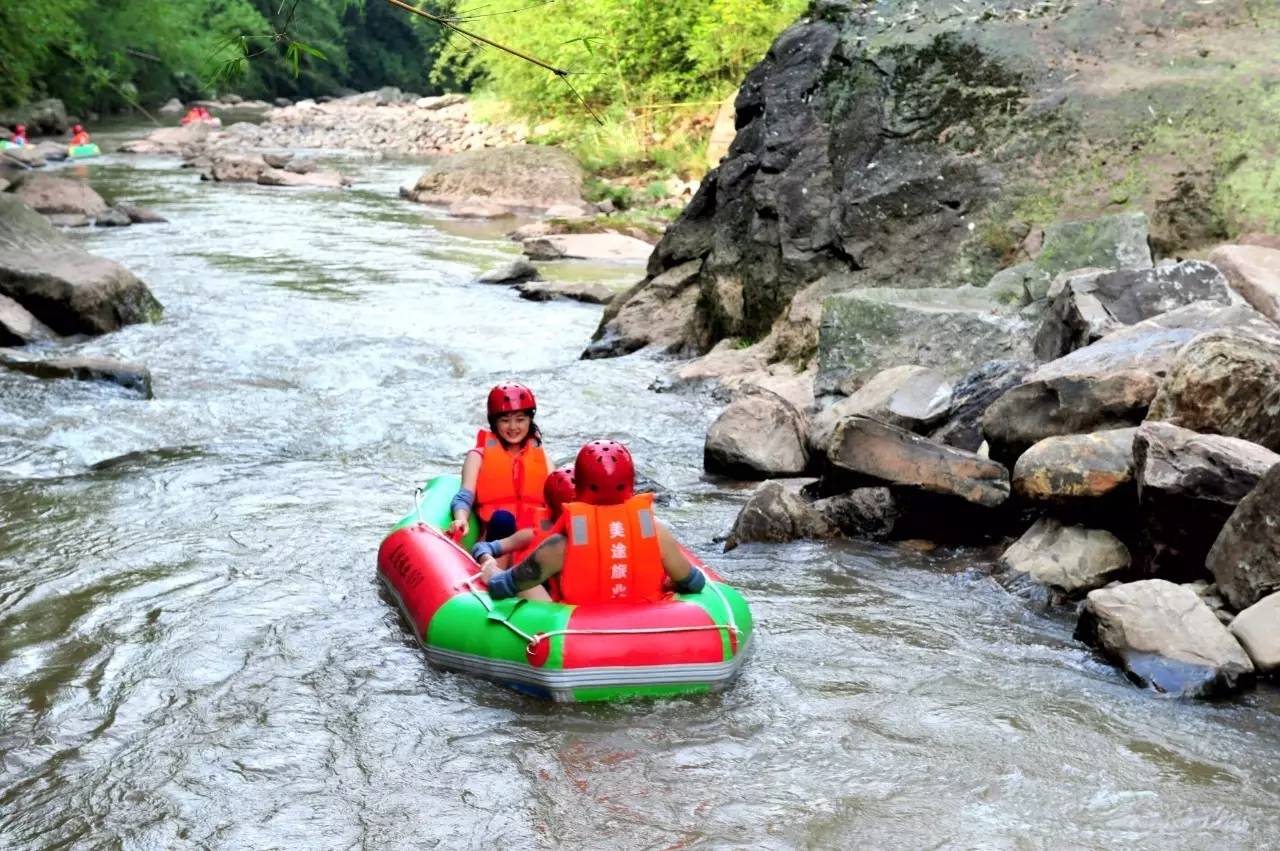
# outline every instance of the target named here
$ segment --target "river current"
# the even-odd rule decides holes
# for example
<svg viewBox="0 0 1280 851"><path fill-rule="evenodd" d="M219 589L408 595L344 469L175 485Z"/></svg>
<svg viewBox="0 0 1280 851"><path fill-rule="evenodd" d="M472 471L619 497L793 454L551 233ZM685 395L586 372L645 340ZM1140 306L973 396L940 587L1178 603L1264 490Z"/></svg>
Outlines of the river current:
<svg viewBox="0 0 1280 851"><path fill-rule="evenodd" d="M498 226L460 222L395 196L421 164L347 156L334 161L359 182L344 192L202 183L173 159L111 155L75 167L103 193L152 207L171 224L71 232L86 249L122 262L148 283L165 307L164 320L75 345L77 351L141 361L153 370L156 398L145 402L114 386L0 374L0 849L815 848L1262 848L1280 837L1280 699L1272 686L1222 705L1165 700L1138 689L1072 639L1070 613L1037 611L990 580L991 554L851 543L745 546L722 556L719 543L751 489L702 476L701 442L719 407L704 395L649 392L665 364L647 357L578 361L601 309L569 302L529 303L507 288L471 283L475 273L516 255ZM478 679L431 669L374 574L379 540L412 506L412 487L434 474L455 471L480 424L486 389L507 377L532 385L552 460L568 460L583 441L607 435L629 443L642 471L672 492L661 512L686 543L746 594L758 622L754 653L736 684L720 695L612 705L547 705ZM640 269L578 269L574 273L638 277Z"/></svg>

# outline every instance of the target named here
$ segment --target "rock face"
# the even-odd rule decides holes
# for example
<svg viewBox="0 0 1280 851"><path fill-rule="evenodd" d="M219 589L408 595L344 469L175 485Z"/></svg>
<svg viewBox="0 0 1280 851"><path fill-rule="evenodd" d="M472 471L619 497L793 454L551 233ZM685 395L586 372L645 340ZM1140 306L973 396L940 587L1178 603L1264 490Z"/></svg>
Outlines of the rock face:
<svg viewBox="0 0 1280 851"><path fill-rule="evenodd" d="M983 432L990 445L992 458L1010 463L1031 445L1047 437L1137 425L1145 418L1163 377L1171 368L1178 350L1199 334L1214 329L1236 329L1273 338L1279 329L1246 305L1226 307L1210 303L1198 302L1121 329L1088 346L1043 365L1027 375L1023 383L1007 392L988 408L983 420Z"/></svg>
<svg viewBox="0 0 1280 851"><path fill-rule="evenodd" d="M974 288L908 290L879 288L847 292L829 297L823 304L819 335L817 393L852 392L879 370L905 362L938 369L953 376L963 375L981 363L997 359L1027 359L1031 354L1032 323L1015 309L999 303L989 291Z"/></svg>
<svg viewBox="0 0 1280 851"><path fill-rule="evenodd" d="M447 205L459 200L475 197L508 207L543 208L566 203L582 205L583 172L571 154L557 148L528 145L467 152L439 158L405 195L411 200L422 203Z"/></svg>
<svg viewBox="0 0 1280 851"><path fill-rule="evenodd" d="M976 453L983 441L981 422L986 409L999 397L1021 383L1032 368L1030 364L1019 361L991 361L976 368L955 382L952 393L951 408L944 422L928 435L934 441Z"/></svg>
<svg viewBox="0 0 1280 851"><path fill-rule="evenodd" d="M688 325L700 292L695 284L701 265L701 261L693 261L673 268L649 282L637 284L613 301L603 314L602 322L593 336L593 341L581 355L585 360L629 354L650 345L668 352L684 351ZM624 304L629 308L624 314L621 309Z"/></svg>
<svg viewBox="0 0 1280 851"><path fill-rule="evenodd" d="M1208 555L1207 564L1225 598L1236 610L1245 609L1264 597L1280 590L1280 467L1273 466L1263 477L1255 488L1239 504L1226 523Z"/></svg>
<svg viewBox="0 0 1280 851"><path fill-rule="evenodd" d="M1230 624L1229 631L1240 643L1260 674L1273 674L1280 670L1280 628L1280 594L1273 593L1241 612Z"/></svg>
<svg viewBox="0 0 1280 851"><path fill-rule="evenodd" d="M1185 261L1177 264L1148 269L1099 272L1068 277L1058 292L1050 291L1050 304L1035 337L1035 355L1044 360L1052 360L1095 342L1115 330L1198 301L1214 302L1225 306L1231 303L1230 291L1226 280L1216 267L1201 261Z"/></svg>
<svg viewBox="0 0 1280 851"><path fill-rule="evenodd" d="M766 392L740 398L731 403L712 425L708 431L704 447L704 467L707 471L745 479L753 479L794 476L804 472L809 461L804 438L808 427L803 416L781 397Z"/></svg>
<svg viewBox="0 0 1280 851"><path fill-rule="evenodd" d="M17 302L6 296L0 295L0 346L25 345L29 343L53 339L55 334Z"/></svg>
<svg viewBox="0 0 1280 851"><path fill-rule="evenodd" d="M1212 253L1210 260L1223 271L1233 289L1258 311L1276 322L1280 322L1280 239L1272 248L1255 245L1221 246Z"/></svg>
<svg viewBox="0 0 1280 851"><path fill-rule="evenodd" d="M1199 132L1146 105L1157 101L1221 119L1214 129L1239 120L1271 147L1280 139L1264 95L1245 66L1215 48L1222 33L1253 27L1245 51L1270 57L1277 27L1271 14L1262 23L1244 0L1214 2L1212 13L1189 2L1129 0L1121 14L1114 4L1079 3L1031 8L997 0L967 12L950 0L884 0L875 4L818 0L748 75L735 102L735 139L720 166L709 174L678 221L667 231L649 266L650 279L688 261L702 261L699 300L683 346L702 352L724 337L766 338L792 322L807 326L800 338L777 350L778 358L808 358L816 348L810 318L790 315L797 294L830 275L847 275L848 289L984 286L1001 267L1027 264L1027 278L1046 283L1068 247L1074 264L1116 267L1150 265L1144 216L1128 215L1128 238L1115 231L1102 240L1116 250L1089 256L1098 214L1119 205L1147 213L1166 254L1197 246L1226 222L1264 226L1279 218L1270 195L1251 188L1267 185L1271 167L1265 157L1242 165L1248 176L1203 158L1212 144ZM1207 226L1178 208L1193 197ZM1203 175L1204 192L1185 190L1187 174ZM1021 301L1035 296L1031 286L1018 285Z"/></svg>
<svg viewBox="0 0 1280 851"><path fill-rule="evenodd" d="M1180 697L1212 698L1225 696L1250 687L1256 678L1253 666L1242 647L1191 589L1156 578L1090 592L1076 629L1076 637L1100 648L1105 654L1120 664L1131 681L1162 693Z"/></svg>
<svg viewBox="0 0 1280 851"><path fill-rule="evenodd" d="M0 125L12 127L18 124L26 125L31 135L50 135L65 133L70 126L64 104L59 99L50 98L0 111Z"/></svg>
<svg viewBox="0 0 1280 851"><path fill-rule="evenodd" d="M1006 500L1010 492L1008 471L1001 465L967 452L938 444L899 428L860 416L852 416L840 421L828 447L828 459L831 465L846 472L892 484L909 486L934 493L955 496L974 504L987 507L998 506Z"/></svg>
<svg viewBox="0 0 1280 851"><path fill-rule="evenodd" d="M1165 421L1196 431L1238 437L1280 452L1280 344L1248 334L1225 332L1212 332L1196 338L1179 352L1168 377L1153 400L1148 419Z"/></svg>
<svg viewBox="0 0 1280 851"><path fill-rule="evenodd" d="M1029 581L1066 595L1078 595L1102 587L1118 577L1130 567L1131 557L1125 545L1110 532L1076 526L1065 526L1052 518L1041 518L1002 555L1001 563L1008 573L1007 582L1015 587L1024 582Z"/></svg>
<svg viewBox="0 0 1280 851"><path fill-rule="evenodd" d="M780 481L770 481L762 484L755 492L739 514L725 545L726 552L743 543L758 542L784 542L806 538L818 539L836 537L840 530L816 509L796 493L797 487L789 488Z"/></svg>
<svg viewBox="0 0 1280 851"><path fill-rule="evenodd" d="M1247 441L1214 435L1203 435L1163 423L1149 422L1140 427L1134 439L1134 462L1148 569L1170 578L1196 579L1205 575L1206 556L1237 505L1251 492L1265 473L1280 462L1280 455Z"/></svg>
<svg viewBox="0 0 1280 851"><path fill-rule="evenodd" d="M43 323L59 334L99 334L118 329L122 325L156 319L162 308L146 286L125 268L111 261L91 255L78 248L40 216L11 195L0 195L0 293L17 301Z"/></svg>
<svg viewBox="0 0 1280 851"><path fill-rule="evenodd" d="M1120 491L1129 491L1134 481L1133 447L1137 428L1129 428L1047 438L1037 443L1019 457L1013 472L1012 485L1014 492L1025 499L1040 501L1064 501L1102 498Z"/></svg>
<svg viewBox="0 0 1280 851"><path fill-rule="evenodd" d="M87 183L45 174L31 174L24 176L15 183L14 194L23 203L40 213L49 214L77 214L96 218L108 211L108 205Z"/></svg>
<svg viewBox="0 0 1280 851"><path fill-rule="evenodd" d="M935 422L948 411L951 395L951 385L939 371L911 365L890 368L877 374L851 395L819 413L811 421L808 442L813 452L824 453L838 423L848 416L861 415L909 430L918 431Z"/></svg>

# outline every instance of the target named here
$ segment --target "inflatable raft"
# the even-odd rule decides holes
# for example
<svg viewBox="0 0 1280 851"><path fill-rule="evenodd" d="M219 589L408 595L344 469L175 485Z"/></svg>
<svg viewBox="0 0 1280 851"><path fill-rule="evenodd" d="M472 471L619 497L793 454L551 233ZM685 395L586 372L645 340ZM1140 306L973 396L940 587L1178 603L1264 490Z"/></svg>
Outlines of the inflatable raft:
<svg viewBox="0 0 1280 851"><path fill-rule="evenodd" d="M491 600L478 574L478 567L468 553L477 533L474 524L459 546L441 532L449 524L449 503L461 484L457 475L433 478L422 490L417 510L401 521L383 542L378 553L378 574L406 617L431 662L443 668L480 675L533 695L559 702L597 701L715 691L726 686L737 674L749 650L753 621L743 597L690 555L710 580L700 593L676 595L658 603L616 603L578 606L520 599Z"/></svg>
<svg viewBox="0 0 1280 851"><path fill-rule="evenodd" d="M82 145L68 146L68 157L75 159L80 159L84 158L95 157L100 154L100 150L97 144L92 142Z"/></svg>

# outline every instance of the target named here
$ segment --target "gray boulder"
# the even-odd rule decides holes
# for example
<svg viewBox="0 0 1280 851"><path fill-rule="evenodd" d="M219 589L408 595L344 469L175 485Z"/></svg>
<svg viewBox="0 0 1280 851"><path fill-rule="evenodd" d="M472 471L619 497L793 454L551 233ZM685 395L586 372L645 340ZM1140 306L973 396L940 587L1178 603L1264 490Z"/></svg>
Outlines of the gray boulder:
<svg viewBox="0 0 1280 851"><path fill-rule="evenodd" d="M479 275L475 280L480 283L507 284L539 280L541 276L536 266L525 258L521 257Z"/></svg>
<svg viewBox="0 0 1280 851"><path fill-rule="evenodd" d="M1280 462L1280 455L1243 440L1215 435L1203 435L1164 423L1146 422L1138 430L1134 440L1134 460L1145 557L1150 572L1177 579L1194 579L1206 576L1206 557L1233 511L1273 466Z"/></svg>
<svg viewBox="0 0 1280 851"><path fill-rule="evenodd" d="M818 413L811 421L808 444L814 452L824 452L838 423L847 416L862 415L915 432L935 422L949 410L952 386L940 371L912 365L893 367L879 372L850 395Z"/></svg>
<svg viewBox="0 0 1280 851"><path fill-rule="evenodd" d="M747 480L793 476L803 473L809 464L805 441L807 426L804 416L780 396L763 391L750 395L742 396L730 403L708 430L704 446L704 467L707 471Z"/></svg>
<svg viewBox="0 0 1280 851"><path fill-rule="evenodd" d="M829 463L839 470L891 484L902 485L934 493L958 497L968 502L985 507L998 506L1009 497L1009 472L1001 465L972 453L935 443L905 430L863 416L850 416L839 422L827 450Z"/></svg>
<svg viewBox="0 0 1280 851"><path fill-rule="evenodd" d="M106 214L108 206L101 196L84 182L46 174L28 174L16 181L13 193L18 200L40 213L47 214L76 214L94 218Z"/></svg>
<svg viewBox="0 0 1280 851"><path fill-rule="evenodd" d="M1155 396L1148 414L1148 419L1165 421L1196 431L1238 437L1280 452L1280 343L1239 332L1211 332L1197 337L1178 353L1168 376Z"/></svg>
<svg viewBox="0 0 1280 851"><path fill-rule="evenodd" d="M1089 592L1075 632L1077 638L1100 648L1104 654L1121 665L1128 677L1138 684L1175 697L1212 698L1227 696L1253 686L1256 671L1246 653L1203 601L1190 588L1159 579L1150 579Z"/></svg>
<svg viewBox="0 0 1280 851"><path fill-rule="evenodd" d="M910 290L881 288L844 292L828 297L823 303L818 335L818 370L816 393L849 393L884 368L904 363L936 368L949 375L963 375L981 363L997 359L1028 359L1031 353L1032 322L1017 309L999 302L991 292L975 288Z"/></svg>
<svg viewBox="0 0 1280 851"><path fill-rule="evenodd" d="M158 319L162 307L143 283L119 264L84 252L39 215L10 194L0 195L0 293L17 301L43 323L59 334L98 334L118 329L122 325Z"/></svg>
<svg viewBox="0 0 1280 851"><path fill-rule="evenodd" d="M1280 594L1273 593L1250 606L1235 617L1229 626L1230 633L1239 641L1260 674L1274 674L1280 670L1280 606Z"/></svg>
<svg viewBox="0 0 1280 851"><path fill-rule="evenodd" d="M19 303L4 295L0 295L0 346L25 345L29 343L50 340L54 338L53 332L37 319Z"/></svg>
<svg viewBox="0 0 1280 851"><path fill-rule="evenodd" d="M784 542L806 538L819 539L837 537L840 529L798 494L799 486L803 482L787 483L779 481L769 481L760 485L739 513L724 547L726 552L743 543L760 542Z"/></svg>
<svg viewBox="0 0 1280 851"><path fill-rule="evenodd" d="M63 143L50 140L43 140L35 144L35 150L47 162L61 162L67 160L69 156L68 146Z"/></svg>
<svg viewBox="0 0 1280 851"><path fill-rule="evenodd" d="M494 203L510 207L529 207L544 208L563 203L582 204L583 171L572 155L562 149L537 145L517 145L458 153L433 160L431 166L405 194L408 199L419 203L447 205L472 196L483 197Z"/></svg>
<svg viewBox="0 0 1280 851"><path fill-rule="evenodd" d="M1280 467L1273 466L1261 479L1252 491L1242 499L1225 524L1207 556L1207 565L1224 597L1237 610L1241 610L1280 590Z"/></svg>
<svg viewBox="0 0 1280 851"><path fill-rule="evenodd" d="M70 123L63 102L55 97L17 106L0 111L0 125L10 127L20 124L26 125L30 135L52 135L64 133L69 129Z"/></svg>
<svg viewBox="0 0 1280 851"><path fill-rule="evenodd" d="M515 288L522 299L540 302L563 299L589 304L604 305L610 303L623 289L601 281L530 281L517 284Z"/></svg>
<svg viewBox="0 0 1280 851"><path fill-rule="evenodd" d="M952 393L951 408L944 422L927 435L933 440L971 452L977 452L983 442L982 418L987 408L999 397L1021 383L1033 367L1025 361L988 361L954 382Z"/></svg>
<svg viewBox="0 0 1280 851"><path fill-rule="evenodd" d="M1087 220L1054 223L1045 227L1042 247L1034 262L1036 266L1053 276L1065 271L1087 267L1097 267L1121 270L1150 268L1152 264L1148 223L1144 212L1133 212Z"/></svg>
<svg viewBox="0 0 1280 851"><path fill-rule="evenodd" d="M1211 255L1211 261L1221 269L1234 290L1259 312L1276 322L1280 322L1280 238L1272 237L1275 242L1271 247L1260 245L1231 245L1218 247Z"/></svg>
<svg viewBox="0 0 1280 851"><path fill-rule="evenodd" d="M46 159L37 145L28 145L24 146L0 149L0 164L11 164L15 163L25 168L39 168L46 165Z"/></svg>
<svg viewBox="0 0 1280 851"><path fill-rule="evenodd" d="M1130 325L1199 301L1214 302L1225 306L1232 303L1230 289L1225 278L1213 265L1200 261L1185 261L1177 264L1144 269L1096 272L1066 277L1059 292L1050 292L1050 304L1037 332L1034 345L1036 356L1044 360L1052 360L1084 347L1125 325Z"/></svg>
<svg viewBox="0 0 1280 851"><path fill-rule="evenodd" d="M1127 571L1131 563L1130 553L1124 544L1108 531L1077 526L1066 526L1053 518L1041 518L1000 557L1005 572L1001 581L1015 590L1047 588L1051 596L1075 596L1103 587ZM1037 598L1044 595L1033 593Z"/></svg>
<svg viewBox="0 0 1280 851"><path fill-rule="evenodd" d="M133 224L166 223L169 221L149 208L125 203L117 202L112 207L126 215Z"/></svg>
<svg viewBox="0 0 1280 851"><path fill-rule="evenodd" d="M901 511L898 503L889 488L877 487L863 487L814 501L811 506L830 522L834 524L844 536L861 539L882 540L894 537Z"/></svg>
<svg viewBox="0 0 1280 851"><path fill-rule="evenodd" d="M41 359L27 356L13 350L2 350L0 354L0 365L8 369L44 379L67 379L105 382L119 385L135 392L147 399L152 398L152 384L150 372L145 366L103 357L70 356Z"/></svg>
<svg viewBox="0 0 1280 851"><path fill-rule="evenodd" d="M186 109L181 101L176 98L171 98L164 104L157 109L158 114L169 116L179 116L183 114Z"/></svg>

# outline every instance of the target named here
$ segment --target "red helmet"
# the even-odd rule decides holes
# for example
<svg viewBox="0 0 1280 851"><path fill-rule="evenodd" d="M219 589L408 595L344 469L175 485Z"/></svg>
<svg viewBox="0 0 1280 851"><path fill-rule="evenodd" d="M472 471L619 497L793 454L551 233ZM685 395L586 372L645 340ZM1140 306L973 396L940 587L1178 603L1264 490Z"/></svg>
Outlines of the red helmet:
<svg viewBox="0 0 1280 851"><path fill-rule="evenodd" d="M26 129L25 125L21 124L17 124L15 130L16 133L21 134L25 133Z"/></svg>
<svg viewBox="0 0 1280 851"><path fill-rule="evenodd" d="M80 124L73 125L72 132L75 133L80 133L84 130Z"/></svg>
<svg viewBox="0 0 1280 851"><path fill-rule="evenodd" d="M553 512L559 512L564 503L575 501L577 497L575 484L574 465L565 465L558 468L549 474L544 485L544 498L547 505Z"/></svg>
<svg viewBox="0 0 1280 851"><path fill-rule="evenodd" d="M492 388L488 395L487 406L487 413L491 423L499 416L503 414L518 411L529 411L531 416L536 413L536 400L531 390L521 384L515 383L503 383Z"/></svg>
<svg viewBox="0 0 1280 851"><path fill-rule="evenodd" d="M634 495L634 464L629 450L622 443L612 440L596 440L584 445L577 455L574 469L579 501L595 505L610 505L622 503Z"/></svg>

